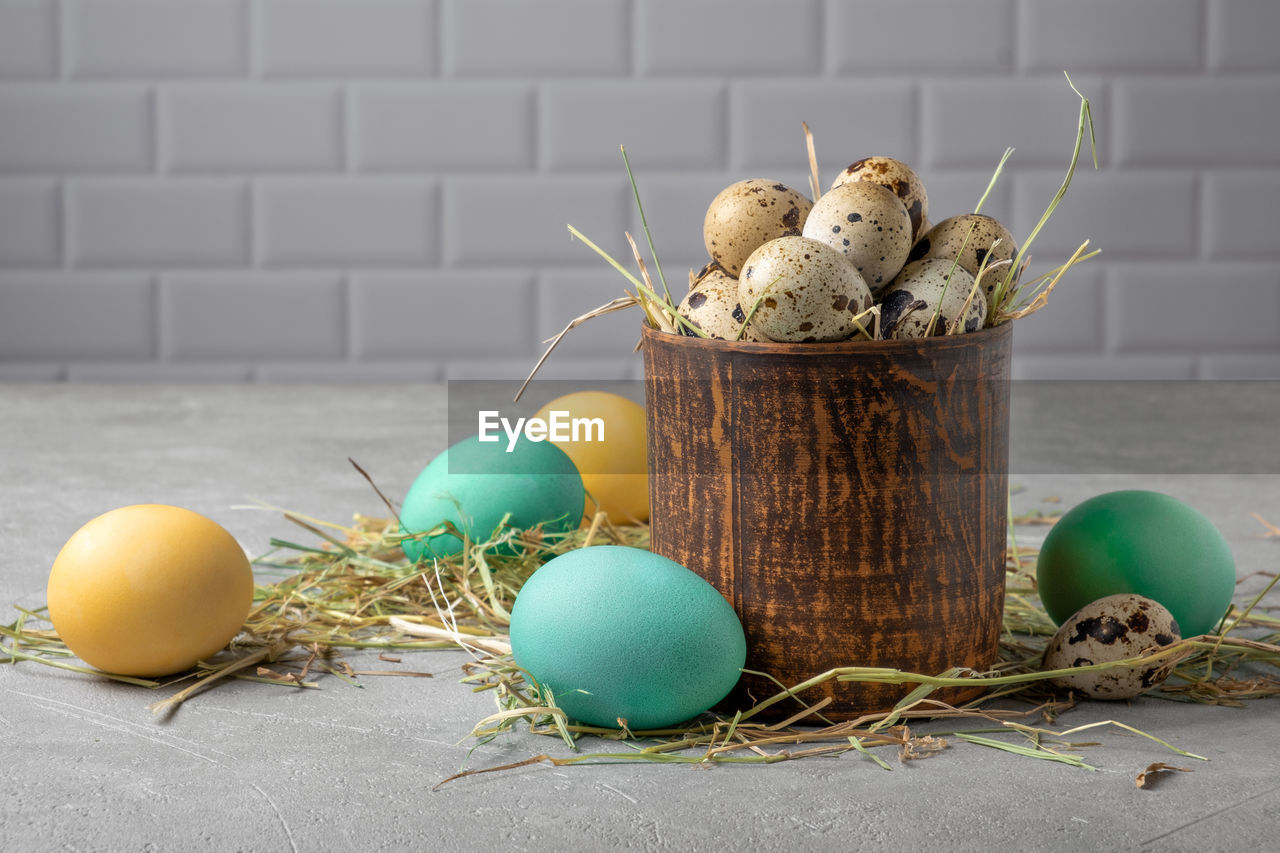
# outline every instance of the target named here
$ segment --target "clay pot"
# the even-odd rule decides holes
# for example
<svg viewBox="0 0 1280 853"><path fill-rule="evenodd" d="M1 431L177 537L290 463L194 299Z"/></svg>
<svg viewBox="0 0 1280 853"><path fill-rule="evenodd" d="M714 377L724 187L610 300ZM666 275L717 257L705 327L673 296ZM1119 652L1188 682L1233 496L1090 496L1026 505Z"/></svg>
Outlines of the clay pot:
<svg viewBox="0 0 1280 853"><path fill-rule="evenodd" d="M702 575L732 603L744 626L748 645L747 669L762 671L789 687L835 667L868 665L936 675L952 667L986 668L996 660L1004 599L1011 325L971 333L914 340L792 344L727 342L643 330L651 510L651 548ZM891 707L915 686L830 682L804 693L806 703L832 696L826 717L843 720ZM745 708L780 691L775 683L746 674L725 707ZM979 691L952 689L934 695L949 702L963 701ZM776 707L775 718L800 709L789 699Z"/></svg>

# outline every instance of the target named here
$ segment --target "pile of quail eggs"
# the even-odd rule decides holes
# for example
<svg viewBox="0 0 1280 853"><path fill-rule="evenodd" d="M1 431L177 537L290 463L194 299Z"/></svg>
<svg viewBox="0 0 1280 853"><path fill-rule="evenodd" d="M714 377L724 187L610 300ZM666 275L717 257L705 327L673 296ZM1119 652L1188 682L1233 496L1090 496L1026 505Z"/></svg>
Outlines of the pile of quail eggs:
<svg viewBox="0 0 1280 853"><path fill-rule="evenodd" d="M710 204L704 220L704 242L712 261L691 277L691 290L678 307L679 314L709 337L745 341L822 342L871 337L900 339L973 331L984 327L993 290L1006 276L1017 249L1009 230L995 219L977 213L955 216L930 225L926 189L917 174L905 163L887 156L860 159L842 171L816 202L781 182L757 178L737 182L723 189ZM974 286L985 259L986 269L979 287Z"/></svg>

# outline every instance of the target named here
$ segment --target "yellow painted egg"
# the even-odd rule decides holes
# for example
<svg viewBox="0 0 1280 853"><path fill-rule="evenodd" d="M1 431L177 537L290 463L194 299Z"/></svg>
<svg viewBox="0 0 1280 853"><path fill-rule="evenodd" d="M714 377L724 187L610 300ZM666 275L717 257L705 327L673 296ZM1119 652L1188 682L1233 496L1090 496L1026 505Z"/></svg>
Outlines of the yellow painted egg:
<svg viewBox="0 0 1280 853"><path fill-rule="evenodd" d="M222 650L241 629L253 602L253 575L247 556L232 535L215 522L190 510L168 505L132 505L112 510L89 521L66 542L53 563L47 590L50 619L63 642L82 660L101 671L149 678L184 671Z"/></svg>
<svg viewBox="0 0 1280 853"><path fill-rule="evenodd" d="M581 475L586 494L584 509L584 523L589 523L597 511L605 511L610 522L617 524L644 522L649 519L649 503L645 411L643 406L620 395L599 391L580 391L561 396L542 407L535 417L550 421L552 411L566 424L567 441L553 437L552 441L572 460Z"/></svg>

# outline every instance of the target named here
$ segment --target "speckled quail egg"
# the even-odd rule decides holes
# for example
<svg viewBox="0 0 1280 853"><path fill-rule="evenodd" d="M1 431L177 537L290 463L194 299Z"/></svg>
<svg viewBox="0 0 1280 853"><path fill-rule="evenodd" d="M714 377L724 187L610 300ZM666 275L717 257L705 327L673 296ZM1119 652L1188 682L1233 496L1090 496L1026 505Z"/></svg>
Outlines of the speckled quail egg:
<svg viewBox="0 0 1280 853"><path fill-rule="evenodd" d="M855 332L854 316L870 308L873 303L870 291L859 272L843 254L824 243L800 236L786 236L766 243L747 257L739 283L739 302L751 317L754 327L771 340L811 342L844 340Z"/></svg>
<svg viewBox="0 0 1280 853"><path fill-rule="evenodd" d="M1134 658L1148 651L1170 645L1180 639L1179 625L1169 611L1155 600L1126 592L1098 599L1083 607L1063 623L1047 645L1043 665L1044 671L1074 668ZM1123 668L1092 671L1052 679L1055 685L1081 693L1095 699L1125 699L1133 697L1163 682L1172 668L1172 661L1166 660Z"/></svg>
<svg viewBox="0 0 1280 853"><path fill-rule="evenodd" d="M768 340L749 323L739 339L738 335L746 316L739 303L738 280L729 275L717 264L708 264L694 280L690 292L686 295L677 308L678 313L713 338L730 340L761 341Z"/></svg>
<svg viewBox="0 0 1280 853"><path fill-rule="evenodd" d="M880 296L882 336L895 339L924 337L930 334L935 335L946 335L963 309L964 319L960 331L969 332L982 328L987 310L987 301L980 289L973 293L974 278L951 260L926 259L908 264ZM972 291L974 296L965 311L965 304Z"/></svg>
<svg viewBox="0 0 1280 853"><path fill-rule="evenodd" d="M804 227L803 236L822 241L846 255L858 269L873 294L883 289L901 269L911 248L911 222L901 201L893 192L878 184L860 181L840 185L824 194L813 207Z"/></svg>
<svg viewBox="0 0 1280 853"><path fill-rule="evenodd" d="M723 266L730 275L739 276L747 257L762 244L779 237L800 234L813 203L801 193L777 181L757 178L737 182L725 188L710 203L704 219L704 243L711 258Z"/></svg>
<svg viewBox="0 0 1280 853"><path fill-rule="evenodd" d="M1011 233L1003 224L991 217L981 214L964 214L943 220L923 235L910 251L909 261L931 258L956 260L972 276L976 277L983 260L989 256L988 271L983 277L983 288L986 295L991 296L997 284L1008 275L1010 264L993 265L1003 261L1011 261L1017 255L1017 247Z"/></svg>
<svg viewBox="0 0 1280 853"><path fill-rule="evenodd" d="M718 262L710 261L697 271L690 270L689 275L690 290L696 289L704 285L719 280L721 276L731 279L736 283L736 278L728 274Z"/></svg>
<svg viewBox="0 0 1280 853"><path fill-rule="evenodd" d="M926 214L921 223L920 228L913 238L913 248L926 233L933 228L933 224Z"/></svg>
<svg viewBox="0 0 1280 853"><path fill-rule="evenodd" d="M927 231L928 199L925 186L915 171L904 162L887 156L872 156L856 161L843 170L832 183L831 188L854 181L866 181L884 186L894 192L902 201L908 212L912 225L912 243Z"/></svg>

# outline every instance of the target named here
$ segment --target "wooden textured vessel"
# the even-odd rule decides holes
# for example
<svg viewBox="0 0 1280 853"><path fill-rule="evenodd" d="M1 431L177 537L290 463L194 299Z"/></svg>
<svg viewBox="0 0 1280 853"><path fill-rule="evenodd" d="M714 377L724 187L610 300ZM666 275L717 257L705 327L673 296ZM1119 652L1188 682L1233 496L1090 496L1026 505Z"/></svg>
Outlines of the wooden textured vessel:
<svg viewBox="0 0 1280 853"><path fill-rule="evenodd" d="M788 687L838 666L873 666L936 674L954 666L984 668L996 660L1004 596L1011 324L973 333L917 340L807 344L727 342L643 330L651 512L651 548L699 573L726 596L742 620L748 642L747 668L768 673ZM826 717L841 720L892 706L914 686L830 682L803 694L809 704L831 695ZM727 703L741 708L779 692L775 683L746 675ZM975 694L952 690L936 697L959 702ZM781 715L799 707L789 701L776 707Z"/></svg>

